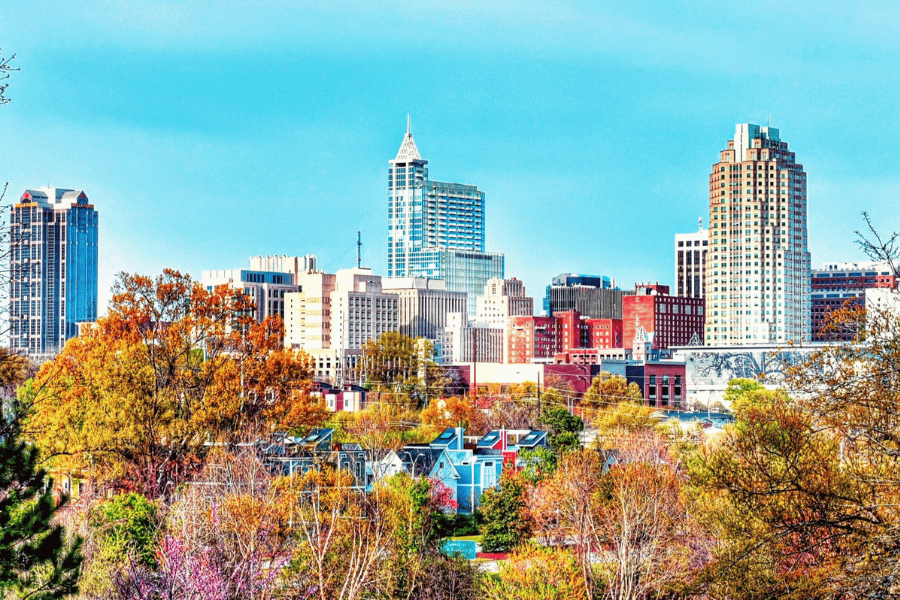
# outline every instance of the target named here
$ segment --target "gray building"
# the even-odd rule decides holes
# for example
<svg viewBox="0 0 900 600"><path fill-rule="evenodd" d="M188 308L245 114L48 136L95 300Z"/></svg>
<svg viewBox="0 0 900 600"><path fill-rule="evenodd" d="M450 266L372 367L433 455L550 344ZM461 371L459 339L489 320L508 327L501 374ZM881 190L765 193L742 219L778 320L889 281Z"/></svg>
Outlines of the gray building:
<svg viewBox="0 0 900 600"><path fill-rule="evenodd" d="M98 213L83 191L44 187L34 190L25 190L18 203L12 206L10 216L10 346L13 351L20 352L37 362L49 359L61 350L67 340L78 335L78 323L96 321L98 294Z"/></svg>
<svg viewBox="0 0 900 600"><path fill-rule="evenodd" d="M390 278L382 280L382 290L386 293L397 295L398 301L399 332L413 338L425 338L438 343L442 332L447 323L448 314L465 312L467 308L467 298L465 293L448 291L445 281L437 279L415 278Z"/></svg>
<svg viewBox="0 0 900 600"><path fill-rule="evenodd" d="M615 282L608 277L595 275L562 274L554 278L551 284L547 286L544 301L544 309L547 316L553 316L555 313L576 310L585 318L603 318L622 319L622 300L626 292L615 287Z"/></svg>

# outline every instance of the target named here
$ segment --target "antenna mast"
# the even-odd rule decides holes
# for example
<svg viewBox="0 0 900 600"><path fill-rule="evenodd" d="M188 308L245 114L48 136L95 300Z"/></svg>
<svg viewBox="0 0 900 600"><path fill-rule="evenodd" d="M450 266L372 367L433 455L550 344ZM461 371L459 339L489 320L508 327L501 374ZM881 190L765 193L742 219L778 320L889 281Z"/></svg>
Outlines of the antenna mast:
<svg viewBox="0 0 900 600"><path fill-rule="evenodd" d="M357 267L361 269L361 249L362 245L361 238L361 231L358 231L357 250Z"/></svg>

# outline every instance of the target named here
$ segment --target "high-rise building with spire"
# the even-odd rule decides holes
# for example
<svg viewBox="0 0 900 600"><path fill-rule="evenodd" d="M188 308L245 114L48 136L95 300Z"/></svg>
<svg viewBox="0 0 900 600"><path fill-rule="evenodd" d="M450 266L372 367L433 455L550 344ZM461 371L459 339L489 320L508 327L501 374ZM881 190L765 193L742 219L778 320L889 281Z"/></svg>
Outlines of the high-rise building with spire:
<svg viewBox="0 0 900 600"><path fill-rule="evenodd" d="M389 161L388 186L388 277L419 277L444 279L448 290L468 293L468 313L473 318L476 312L476 299L490 278L504 278L504 255L485 252L485 194L475 186L429 180L427 161L422 159L411 133L410 121L408 116L407 130L396 158Z"/></svg>
<svg viewBox="0 0 900 600"><path fill-rule="evenodd" d="M746 123L737 125L734 138L721 153L710 177L709 249L706 261L706 345L745 345L808 341L810 337L810 257L807 238L807 175L775 128Z"/></svg>

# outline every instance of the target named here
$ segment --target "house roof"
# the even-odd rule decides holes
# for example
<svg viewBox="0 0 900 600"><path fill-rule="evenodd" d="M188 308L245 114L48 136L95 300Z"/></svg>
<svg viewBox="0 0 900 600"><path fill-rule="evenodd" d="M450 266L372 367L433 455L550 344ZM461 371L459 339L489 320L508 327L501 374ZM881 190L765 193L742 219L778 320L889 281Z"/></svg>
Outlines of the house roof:
<svg viewBox="0 0 900 600"><path fill-rule="evenodd" d="M413 477L430 475L442 454L444 454L444 448L438 448L405 447L397 452L397 453L407 470Z"/></svg>

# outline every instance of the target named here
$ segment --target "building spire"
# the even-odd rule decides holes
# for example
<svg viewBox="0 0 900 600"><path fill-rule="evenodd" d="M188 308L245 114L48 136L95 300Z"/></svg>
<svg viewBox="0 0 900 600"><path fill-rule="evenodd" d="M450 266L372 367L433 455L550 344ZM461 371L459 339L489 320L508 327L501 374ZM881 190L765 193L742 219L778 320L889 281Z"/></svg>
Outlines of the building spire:
<svg viewBox="0 0 900 600"><path fill-rule="evenodd" d="M411 134L411 121L409 113L407 116L407 130L397 156L393 162L407 162L415 160L422 160Z"/></svg>

